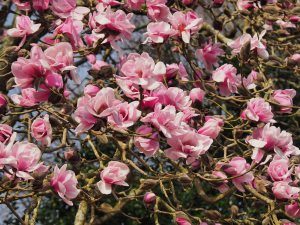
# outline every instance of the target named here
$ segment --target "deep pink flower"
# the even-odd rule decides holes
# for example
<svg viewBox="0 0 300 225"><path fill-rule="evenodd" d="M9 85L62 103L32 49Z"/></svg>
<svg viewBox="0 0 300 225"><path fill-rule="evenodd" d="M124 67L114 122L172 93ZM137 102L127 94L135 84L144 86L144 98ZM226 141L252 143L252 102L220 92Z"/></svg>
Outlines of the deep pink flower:
<svg viewBox="0 0 300 225"><path fill-rule="evenodd" d="M212 139L206 136L197 133L193 131L187 131L187 132L181 135L175 136L172 137L167 139L167 143L172 146L164 151L167 157L173 160L177 160L180 158L187 158L188 162L192 162L200 156L206 153L213 141Z"/></svg>
<svg viewBox="0 0 300 225"><path fill-rule="evenodd" d="M97 96L96 95L100 90L101 89L97 86L96 85L88 84L84 89L84 93L85 95L89 95L91 97Z"/></svg>
<svg viewBox="0 0 300 225"><path fill-rule="evenodd" d="M76 7L76 0L51 0L51 4L50 8L53 12L53 13L62 18L67 18Z"/></svg>
<svg viewBox="0 0 300 225"><path fill-rule="evenodd" d="M183 119L184 113L180 112L176 114L176 109L174 106L168 105L162 109L162 105L160 104L156 104L154 110L154 112L148 114L143 118L140 120L143 122L150 123L154 126L160 131L168 138L170 138L174 135L178 135L183 134L184 129L183 128Z"/></svg>
<svg viewBox="0 0 300 225"><path fill-rule="evenodd" d="M198 132L198 133L209 137L213 139L217 138L224 124L223 120L221 118L209 116L206 116L205 119L206 122L205 122L204 126L199 129Z"/></svg>
<svg viewBox="0 0 300 225"><path fill-rule="evenodd" d="M97 185L99 189L102 194L110 194L112 191L112 185L128 186L129 185L125 182L126 178L130 171L127 165L123 163L116 161L110 161L105 169L100 173L101 179L102 180L97 183Z"/></svg>
<svg viewBox="0 0 300 225"><path fill-rule="evenodd" d="M189 11L186 13L180 12L182 11L177 11L171 16L170 17L170 22L173 28L177 32L177 36L180 36L185 43L190 43L190 39L192 34L198 32L201 27L202 23L202 18L199 18L195 12Z"/></svg>
<svg viewBox="0 0 300 225"><path fill-rule="evenodd" d="M38 118L34 120L31 126L31 134L36 140L41 142L44 145L49 147L51 145L52 135L52 127L49 121L49 115L47 114L42 118Z"/></svg>
<svg viewBox="0 0 300 225"><path fill-rule="evenodd" d="M132 103L125 102L118 104L112 112L107 118L108 123L114 128L116 129L123 130L133 125L139 119L141 115L141 111L137 109L139 102L137 101L130 102Z"/></svg>
<svg viewBox="0 0 300 225"><path fill-rule="evenodd" d="M263 98L257 97L249 100L249 102L247 102L247 108L242 112L241 117L243 119L247 119L258 122L259 121L267 123L270 122L274 122L273 118L274 114L272 113L272 109L269 103L264 100Z"/></svg>
<svg viewBox="0 0 300 225"><path fill-rule="evenodd" d="M6 107L7 103L7 101L4 95L0 93L0 108L2 108Z"/></svg>
<svg viewBox="0 0 300 225"><path fill-rule="evenodd" d="M292 110L291 106L293 106L293 100L292 100L296 95L296 91L293 89L286 89L284 90L275 90L273 94L272 95L272 99L276 102L281 105L280 113L290 113Z"/></svg>
<svg viewBox="0 0 300 225"><path fill-rule="evenodd" d="M67 164L65 164L59 169L57 165L55 166L53 175L51 179L50 184L67 205L73 206L73 204L71 200L77 197L80 191L76 186L78 183L75 173L71 170L67 170Z"/></svg>
<svg viewBox="0 0 300 225"><path fill-rule="evenodd" d="M281 158L280 156L276 155L275 156L272 162L269 164L267 172L274 182L275 181L291 181L291 178L290 178L292 171L292 169L289 170L289 159L285 158Z"/></svg>
<svg viewBox="0 0 300 225"><path fill-rule="evenodd" d="M274 182L273 185L272 189L273 193L277 199L295 199L299 197L300 188L291 186L290 187L289 182L283 181L276 181L278 182Z"/></svg>
<svg viewBox="0 0 300 225"><path fill-rule="evenodd" d="M171 36L175 34L175 31L171 28L170 24L162 21L163 22L152 22L147 25L147 31L145 34L147 38L146 39L144 42L145 43L149 42L152 43L162 43Z"/></svg>
<svg viewBox="0 0 300 225"><path fill-rule="evenodd" d="M299 204L300 203L294 202L290 204L285 206L285 211L287 214L289 216L293 218L300 218L300 208Z"/></svg>
<svg viewBox="0 0 300 225"><path fill-rule="evenodd" d="M236 73L237 75L237 71L236 69L233 65L229 64L225 64L215 70L212 75L212 79L218 83L219 83L220 94L227 96L231 94L232 93L237 93L238 79Z"/></svg>
<svg viewBox="0 0 300 225"><path fill-rule="evenodd" d="M203 48L197 49L195 54L196 54L197 59L202 63L203 63L206 69L208 70L212 70L213 68L213 66L219 66L218 61L218 57L223 55L224 53L224 51L219 47L222 45L218 44L220 43L214 44L211 42L207 43L206 43Z"/></svg>
<svg viewBox="0 0 300 225"><path fill-rule="evenodd" d="M158 133L153 131L154 130L150 127L145 125L143 125L138 128L137 127L136 134L137 134L134 138L134 144L139 151L144 153L147 156L153 156L159 150Z"/></svg>
<svg viewBox="0 0 300 225"><path fill-rule="evenodd" d="M0 142L5 143L3 144L8 143L9 140L12 135L13 132L12 127L6 124L0 124Z"/></svg>
<svg viewBox="0 0 300 225"><path fill-rule="evenodd" d="M177 225L191 225L191 223L185 218L181 217L177 217L176 220Z"/></svg>
<svg viewBox="0 0 300 225"><path fill-rule="evenodd" d="M248 10L256 7L255 6L253 3L253 0L238 0L237 3L237 8L240 10Z"/></svg>
<svg viewBox="0 0 300 225"><path fill-rule="evenodd" d="M32 2L33 4L33 8L38 11L42 11L48 9L50 0L33 0Z"/></svg>

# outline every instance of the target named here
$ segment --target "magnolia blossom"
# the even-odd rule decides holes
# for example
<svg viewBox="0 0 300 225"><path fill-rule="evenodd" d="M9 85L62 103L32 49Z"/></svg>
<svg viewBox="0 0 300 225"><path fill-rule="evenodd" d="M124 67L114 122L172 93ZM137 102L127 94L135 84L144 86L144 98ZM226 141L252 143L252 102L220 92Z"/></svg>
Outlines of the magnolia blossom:
<svg viewBox="0 0 300 225"><path fill-rule="evenodd" d="M22 39L19 45L19 48L22 47L26 40L27 36L32 34L38 31L41 25L42 24L34 24L32 20L27 16L22 15L16 17L16 28L14 28L7 30L7 34L10 36L15 37L22 37Z"/></svg>
<svg viewBox="0 0 300 225"><path fill-rule="evenodd" d="M127 0L125 1L126 7L127 5L130 9L135 10L140 10L143 5L145 4L145 0Z"/></svg>
<svg viewBox="0 0 300 225"><path fill-rule="evenodd" d="M289 181L292 179L290 178L292 171L292 169L289 170L289 160L276 155L271 163L269 164L267 172L274 182L275 181Z"/></svg>
<svg viewBox="0 0 300 225"><path fill-rule="evenodd" d="M272 95L272 99L276 102L281 106L280 111L282 113L290 113L292 110L291 106L293 106L293 100L292 100L296 95L296 91L293 89L288 89L284 90L275 90L273 94Z"/></svg>
<svg viewBox="0 0 300 225"><path fill-rule="evenodd" d="M163 74L164 76L166 72L166 68L164 64L164 63L161 62L155 63L154 60L145 52L140 55L136 53L133 53L129 54L124 63L122 64L121 69L121 74L128 79L134 83L138 85L141 85L144 89L151 90L152 90L160 86L161 82L163 79Z"/></svg>
<svg viewBox="0 0 300 225"><path fill-rule="evenodd" d="M19 10L23 10L26 11L30 10L31 6L30 8L30 3L29 1L17 0L13 0L13 3L16 5Z"/></svg>
<svg viewBox="0 0 300 225"><path fill-rule="evenodd" d="M100 88L98 86L90 84L88 84L84 89L84 93L85 95L89 95L91 97L95 97L98 92L100 91Z"/></svg>
<svg viewBox="0 0 300 225"><path fill-rule="evenodd" d="M47 101L50 94L49 90L47 90L43 89L38 91L34 88L27 88L21 90L21 95L16 94L12 94L10 97L15 104L25 107L30 107L38 104L39 103Z"/></svg>
<svg viewBox="0 0 300 225"><path fill-rule="evenodd" d="M208 149L209 149L211 144L213 143L212 139L206 136L197 133L193 131L189 131L181 135L175 136L172 137L167 139L167 143L172 146L164 151L167 157L173 160L177 160L180 158L187 158L189 162L192 162L201 155L205 154Z"/></svg>
<svg viewBox="0 0 300 225"><path fill-rule="evenodd" d="M262 39L266 32L267 31L263 31L260 35L256 34L252 37L250 34L244 34L233 41L228 43L229 47L233 48L232 53L234 55L239 54L244 46L248 43L250 43L250 49L251 51L255 51L258 55L260 57L264 59L268 59L269 58L269 54L264 43L263 43Z"/></svg>
<svg viewBox="0 0 300 225"><path fill-rule="evenodd" d="M147 204L148 204L152 203L156 201L156 195L154 193L150 192L146 192L146 194L144 196L143 201Z"/></svg>
<svg viewBox="0 0 300 225"><path fill-rule="evenodd" d="M263 150L276 152L279 156L299 155L300 151L297 147L293 145L292 134L285 131L281 131L281 129L274 126L271 126L269 123L264 126L265 127L257 128L253 131L252 136L247 137L248 141L248 142L251 146L255 147L254 154L252 158L254 158L258 161L260 161L264 154Z"/></svg>
<svg viewBox="0 0 300 225"><path fill-rule="evenodd" d="M180 112L176 114L176 109L174 106L168 105L162 109L162 105L160 104L156 104L154 110L154 112L148 114L143 118L140 120L143 122L150 123L165 135L165 137L170 138L174 135L179 135L184 133L184 131L183 124L184 126L183 119L184 113Z"/></svg>
<svg viewBox="0 0 300 225"><path fill-rule="evenodd" d="M248 164L244 158L240 157L235 157L231 159L231 160L228 164L224 164L226 165L224 169L224 171L228 174L232 176L240 176L231 180L235 186L239 191L243 192L245 191L243 185L244 183L248 183L248 184L252 182L254 178L252 172L248 172L248 171L250 168L250 164Z"/></svg>
<svg viewBox="0 0 300 225"><path fill-rule="evenodd" d="M156 21L167 21L171 13L170 12L169 7L166 6L167 1L165 0L146 0L147 12L148 17L153 20Z"/></svg>
<svg viewBox="0 0 300 225"><path fill-rule="evenodd" d="M176 87L170 87L164 92L163 97L163 103L166 105L171 105L175 106L177 110L183 111L190 108L192 102L189 95L185 91L180 88Z"/></svg>
<svg viewBox="0 0 300 225"><path fill-rule="evenodd" d="M130 103L126 102L118 104L112 112L107 118L108 123L113 127L117 129L121 129L122 130L127 128L131 126L139 119L141 115L141 111L137 109L137 108L139 104L138 100Z"/></svg>
<svg viewBox="0 0 300 225"><path fill-rule="evenodd" d="M71 200L77 197L80 191L76 186L78 183L76 176L74 172L70 170L67 170L67 164L65 164L59 169L57 165L55 166L53 175L51 179L50 184L67 205L73 206L73 204Z"/></svg>
<svg viewBox="0 0 300 225"><path fill-rule="evenodd" d="M51 4L50 8L54 14L55 13L58 16L62 18L67 18L75 8L76 6L76 0L51 0Z"/></svg>
<svg viewBox="0 0 300 225"><path fill-rule="evenodd" d="M202 102L204 98L205 94L205 90L204 92L201 88L193 88L190 92L189 94L190 98L191 99L193 103L198 102Z"/></svg>
<svg viewBox="0 0 300 225"><path fill-rule="evenodd" d="M213 66L219 66L218 61L218 57L223 55L224 53L224 52L220 47L221 45L217 43L218 44L214 44L210 42L208 43L206 43L203 48L197 49L195 53L199 61L204 64L205 68L208 70L212 70L213 68Z"/></svg>
<svg viewBox="0 0 300 225"><path fill-rule="evenodd" d="M147 31L145 34L147 38L146 39L144 42L144 44L148 42L153 43L162 43L167 39L173 35L175 34L175 32L171 27L169 23L163 22L152 22L147 25Z"/></svg>
<svg viewBox="0 0 300 225"><path fill-rule="evenodd" d="M41 142L44 145L49 147L51 145L52 135L52 127L49 121L49 115L47 114L42 118L38 118L34 120L31 126L31 134L36 140Z"/></svg>
<svg viewBox="0 0 300 225"><path fill-rule="evenodd" d="M224 181L219 184L217 184L217 189L222 193L224 193L229 190L229 186L228 185L229 181L226 179L228 178L226 174L224 172L220 171L213 171L212 174L214 176L217 178L223 179Z"/></svg>
<svg viewBox="0 0 300 225"><path fill-rule="evenodd" d="M3 144L7 143L12 135L13 132L12 127L6 124L0 124L0 142L5 143Z"/></svg>
<svg viewBox="0 0 300 225"><path fill-rule="evenodd" d="M276 181L278 182L274 182L273 185L272 189L273 193L277 199L295 199L299 197L300 188L291 186L290 187L289 182L283 181Z"/></svg>
<svg viewBox="0 0 300 225"><path fill-rule="evenodd" d="M239 88L245 88L249 90L254 89L256 86L255 82L258 78L258 72L257 72L253 70L252 70L250 74L246 77L242 77L239 73L239 75L237 75L239 86Z"/></svg>
<svg viewBox="0 0 300 225"><path fill-rule="evenodd" d="M190 43L190 39L192 34L198 32L201 27L203 21L201 17L200 19L195 12L189 11L186 13L180 12L182 11L177 11L171 16L170 17L170 22L174 30L176 30L176 35L181 37L184 42L186 43Z"/></svg>
<svg viewBox="0 0 300 225"><path fill-rule="evenodd" d="M236 74L237 72L236 68L233 65L229 64L225 64L213 71L212 78L215 81L219 83L220 94L227 96L231 94L232 93L237 93L238 79Z"/></svg>
<svg viewBox="0 0 300 225"><path fill-rule="evenodd" d="M223 120L221 118L209 116L206 116L205 119L206 122L205 122L204 126L199 129L198 132L198 133L209 137L213 139L217 138L224 124Z"/></svg>
<svg viewBox="0 0 300 225"><path fill-rule="evenodd" d="M33 5L33 8L38 11L43 11L47 9L48 9L50 0L34 0L32 1Z"/></svg>
<svg viewBox="0 0 300 225"><path fill-rule="evenodd" d="M0 169L2 169L5 167L3 166L9 165L16 162L16 158L11 155L11 148L13 144L14 140L16 136L16 133L14 133L11 138L8 144L6 145L2 142L0 142Z"/></svg>
<svg viewBox="0 0 300 225"><path fill-rule="evenodd" d="M100 173L101 179L102 180L97 183L97 185L99 189L102 194L110 194L112 191L112 185L128 186L129 185L125 182L126 178L130 171L127 165L123 163L115 161L110 161L105 169Z"/></svg>
<svg viewBox="0 0 300 225"><path fill-rule="evenodd" d="M159 150L158 133L153 131L154 130L150 127L145 125L143 125L136 129L136 131L137 135L134 138L134 143L138 150L142 152L147 156L152 156Z"/></svg>
<svg viewBox="0 0 300 225"><path fill-rule="evenodd" d="M247 103L247 108L242 112L241 117L243 119L247 119L258 122L259 121L267 123L270 122L274 122L273 118L274 114L272 113L272 109L269 103L264 100L263 98L257 97L258 98L253 98L248 102Z"/></svg>
<svg viewBox="0 0 300 225"><path fill-rule="evenodd" d="M177 217L176 220L177 225L191 225L191 223L185 218L181 217Z"/></svg>
<svg viewBox="0 0 300 225"><path fill-rule="evenodd" d="M285 206L285 211L287 214L289 216L293 218L300 218L300 207L299 203L295 202L294 202L290 204Z"/></svg>

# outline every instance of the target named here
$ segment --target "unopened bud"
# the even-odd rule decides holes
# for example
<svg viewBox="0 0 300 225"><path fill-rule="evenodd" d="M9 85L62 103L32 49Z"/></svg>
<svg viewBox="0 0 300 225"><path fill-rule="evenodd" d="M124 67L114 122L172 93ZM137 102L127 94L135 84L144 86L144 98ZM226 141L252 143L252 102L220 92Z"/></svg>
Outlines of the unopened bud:
<svg viewBox="0 0 300 225"><path fill-rule="evenodd" d="M144 196L143 200L146 204L150 204L156 201L156 195L154 193L150 192L146 192L146 194Z"/></svg>

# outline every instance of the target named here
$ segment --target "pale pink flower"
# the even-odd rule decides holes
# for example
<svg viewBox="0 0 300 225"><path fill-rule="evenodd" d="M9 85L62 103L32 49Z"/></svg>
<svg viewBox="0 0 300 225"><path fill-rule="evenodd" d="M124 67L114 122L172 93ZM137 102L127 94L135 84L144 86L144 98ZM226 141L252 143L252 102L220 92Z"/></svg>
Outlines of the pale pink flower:
<svg viewBox="0 0 300 225"><path fill-rule="evenodd" d="M134 83L138 85L141 85L144 89L151 90L155 89L156 88L161 85L161 81L163 80L163 77L166 73L166 68L164 64L165 63L159 62L155 63L153 59L146 53L145 52L140 55L136 53L133 53L129 54L127 58L121 67L121 74L128 79L129 79Z"/></svg>
<svg viewBox="0 0 300 225"><path fill-rule="evenodd" d="M116 161L110 161L105 169L100 173L101 179L102 180L97 183L97 186L102 194L110 194L112 191L112 185L128 186L128 185L125 181L130 171L127 165L123 163Z"/></svg>
<svg viewBox="0 0 300 225"><path fill-rule="evenodd" d="M162 43L168 39L170 37L175 34L175 31L171 28L170 24L162 21L163 22L152 22L147 25L147 32L145 33L146 39L143 43Z"/></svg>
<svg viewBox="0 0 300 225"><path fill-rule="evenodd" d="M291 181L291 177L292 169L289 170L289 159L285 158L281 158L281 157L277 155L276 154L274 158L271 162L268 167L268 169L267 171L269 175L272 179L274 181Z"/></svg>
<svg viewBox="0 0 300 225"><path fill-rule="evenodd" d="M205 118L205 122L204 126L199 129L198 132L198 133L209 137L213 139L216 139L220 132L224 123L222 119L217 117L207 116Z"/></svg>
<svg viewBox="0 0 300 225"><path fill-rule="evenodd" d="M138 101L134 101L129 103L128 102L124 102L117 105L116 106L112 112L107 118L108 123L114 128L116 129L123 130L131 126L136 122L137 122L141 115L141 111L137 109L139 103Z"/></svg>
<svg viewBox="0 0 300 225"><path fill-rule="evenodd" d="M243 192L245 191L243 185L244 183L249 184L253 181L254 177L252 173L253 172L247 172L250 168L250 164L248 164L244 158L240 157L235 157L231 159L231 161L227 164L223 164L227 166L225 166L224 171L228 174L232 176L240 176L231 180L235 186L239 191Z"/></svg>
<svg viewBox="0 0 300 225"><path fill-rule="evenodd" d="M98 0L98 2L103 4L105 7L110 6L117 6L122 4L124 4L119 1L115 0Z"/></svg>
<svg viewBox="0 0 300 225"><path fill-rule="evenodd" d="M76 0L51 0L51 4L50 8L53 12L53 13L62 18L66 18L70 16L71 12L76 8Z"/></svg>
<svg viewBox="0 0 300 225"><path fill-rule="evenodd" d="M22 15L16 17L16 28L12 28L6 31L9 36L16 37L22 37L22 39L18 47L18 50L21 46L22 47L26 40L27 36L32 34L38 31L41 25L42 24L34 24L34 22L27 16Z"/></svg>
<svg viewBox="0 0 300 225"><path fill-rule="evenodd" d="M84 93L85 95L89 95L91 97L97 96L96 95L100 90L101 89L97 86L96 85L88 84L84 89Z"/></svg>
<svg viewBox="0 0 300 225"><path fill-rule="evenodd" d="M300 54L296 53L294 54L289 58L296 63L300 63Z"/></svg>
<svg viewBox="0 0 300 225"><path fill-rule="evenodd" d="M135 83L134 83L130 80L125 77L116 76L116 82L126 96L132 99L140 99L140 92L139 85Z"/></svg>
<svg viewBox="0 0 300 225"><path fill-rule="evenodd" d="M170 8L166 6L166 0L146 0L147 12L148 17L152 20L157 21L167 21L171 14L169 9Z"/></svg>
<svg viewBox="0 0 300 225"><path fill-rule="evenodd" d="M289 182L283 181L276 181L278 182L274 182L273 185L272 189L273 193L277 199L295 199L299 197L300 188L291 186L290 187Z"/></svg>
<svg viewBox="0 0 300 225"><path fill-rule="evenodd" d="M187 132L181 135L175 136L172 137L167 139L167 143L172 146L164 151L167 157L173 160L177 160L180 158L187 158L188 162L192 162L196 159L201 155L205 154L206 152L210 147L213 141L212 139L206 136L197 133L193 131L187 131Z"/></svg>
<svg viewBox="0 0 300 225"><path fill-rule="evenodd" d="M51 145L52 135L52 127L49 121L49 115L47 114L42 118L38 118L34 120L31 126L31 134L36 140L41 142L44 145L49 147Z"/></svg>
<svg viewBox="0 0 300 225"><path fill-rule="evenodd" d="M16 137L16 133L13 133L10 140L9 139L9 143L6 145L2 142L0 142L0 169L2 169L5 167L3 166L9 165L13 163L15 163L16 159L11 154L11 148Z"/></svg>
<svg viewBox="0 0 300 225"><path fill-rule="evenodd" d="M171 105L175 106L177 110L182 111L189 109L192 103L192 102L189 95L188 95L186 91L182 90L181 88L175 87L169 87L164 93L164 105Z"/></svg>
<svg viewBox="0 0 300 225"><path fill-rule="evenodd" d="M186 13L180 12L182 11L178 11L171 15L170 18L170 22L173 28L177 32L177 36L180 36L185 43L190 43L190 39L192 34L198 32L201 27L203 21L201 17L200 19L195 12L189 11Z"/></svg>
<svg viewBox="0 0 300 225"><path fill-rule="evenodd" d="M290 204L285 206L285 211L287 214L289 216L293 218L300 218L300 207L298 202L294 202Z"/></svg>
<svg viewBox="0 0 300 225"><path fill-rule="evenodd" d="M270 122L274 122L273 117L274 117L274 113L273 115L272 110L271 105L262 98L258 97L248 100L250 101L248 102L247 103L247 108L242 112L241 117L243 119L247 119L258 122L259 121L267 123Z"/></svg>
<svg viewBox="0 0 300 225"><path fill-rule="evenodd" d="M231 94L232 93L237 93L237 86L239 85L238 80L237 74L237 70L233 65L229 64L225 64L215 70L212 75L212 79L218 83L219 83L220 94L227 96Z"/></svg>
<svg viewBox="0 0 300 225"><path fill-rule="evenodd" d="M254 89L256 86L255 81L256 81L258 77L258 73L256 71L252 70L250 74L246 77L242 77L239 73L239 75L237 75L239 86L239 88L245 88L249 90Z"/></svg>
<svg viewBox="0 0 300 225"><path fill-rule="evenodd" d="M8 143L9 140L12 135L13 132L12 127L6 124L0 124L0 142L5 144Z"/></svg>
<svg viewBox="0 0 300 225"><path fill-rule="evenodd" d="M90 13L90 9L87 7L80 6L76 7L71 13L71 16L73 19L78 21L82 21L84 17Z"/></svg>
<svg viewBox="0 0 300 225"><path fill-rule="evenodd" d="M67 170L67 164L65 164L59 169L57 165L55 166L52 178L51 179L50 184L67 205L73 206L73 204L71 200L77 197L80 191L76 186L77 186L78 182L75 173L71 170Z"/></svg>
<svg viewBox="0 0 300 225"><path fill-rule="evenodd" d="M153 131L154 130L150 127L145 125L143 125L138 128L137 127L136 134L137 134L134 138L134 144L139 151L143 153L147 156L153 156L159 150L158 133Z"/></svg>
<svg viewBox="0 0 300 225"><path fill-rule="evenodd" d="M30 107L38 104L38 103L47 101L49 97L50 93L50 91L48 90L42 90L38 91L34 88L27 88L21 90L21 95L16 94L12 94L10 97L15 104L25 107Z"/></svg>
<svg viewBox="0 0 300 225"><path fill-rule="evenodd" d="M146 192L143 199L144 203L149 204L150 204L156 201L156 195L152 192Z"/></svg>
<svg viewBox="0 0 300 225"><path fill-rule="evenodd" d="M211 42L207 43L206 43L203 48L197 49L195 54L197 58L200 62L204 64L205 68L208 70L212 70L214 65L215 67L219 66L218 61L218 57L224 55L224 51L219 47L222 46L218 43L214 44Z"/></svg>
<svg viewBox="0 0 300 225"><path fill-rule="evenodd" d="M126 0L125 3L125 5L129 7L130 9L135 10L140 10L143 5L145 4L145 0Z"/></svg>
<svg viewBox="0 0 300 225"><path fill-rule="evenodd" d="M183 133L183 119L184 113L180 112L176 114L176 109L174 106L168 105L162 109L162 105L160 104L156 104L154 110L154 112L148 114L143 118L140 120L143 122L150 123L160 131L168 138L170 138L174 135L179 135Z"/></svg>
<svg viewBox="0 0 300 225"><path fill-rule="evenodd" d="M263 156L263 152L259 150L262 149L268 151L272 151L276 152L279 156L299 155L300 151L297 147L293 145L292 134L285 131L281 131L281 129L274 126L271 126L268 122L264 127L255 129L253 132L252 136L248 137L248 142L251 146L255 147L259 154Z"/></svg>
<svg viewBox="0 0 300 225"><path fill-rule="evenodd" d="M272 95L272 99L276 102L281 106L280 111L282 113L290 113L292 110L291 106L293 106L293 100L292 100L296 95L296 91L293 89L286 89L284 90L275 90Z"/></svg>
<svg viewBox="0 0 300 225"><path fill-rule="evenodd" d="M204 92L201 88L194 88L190 91L189 95L193 103L198 102L202 102L204 98L205 94L205 90Z"/></svg>

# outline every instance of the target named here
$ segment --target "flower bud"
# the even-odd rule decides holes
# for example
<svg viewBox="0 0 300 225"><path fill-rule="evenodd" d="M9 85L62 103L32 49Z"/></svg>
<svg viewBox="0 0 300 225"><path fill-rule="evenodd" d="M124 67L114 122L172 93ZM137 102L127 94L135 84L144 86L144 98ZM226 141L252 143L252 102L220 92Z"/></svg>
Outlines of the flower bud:
<svg viewBox="0 0 300 225"><path fill-rule="evenodd" d="M145 194L143 199L146 204L150 204L154 202L155 202L156 198L156 195L154 193L150 192L146 192L146 194Z"/></svg>

